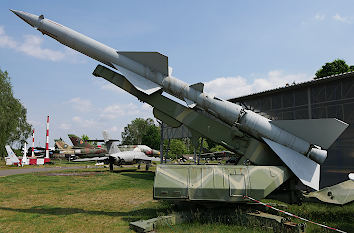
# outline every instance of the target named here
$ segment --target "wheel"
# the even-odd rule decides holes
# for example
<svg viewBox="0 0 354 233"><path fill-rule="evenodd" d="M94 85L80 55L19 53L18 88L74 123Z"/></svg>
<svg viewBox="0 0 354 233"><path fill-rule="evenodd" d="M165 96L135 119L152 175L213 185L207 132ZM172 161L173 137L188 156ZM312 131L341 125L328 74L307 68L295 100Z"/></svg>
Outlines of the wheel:
<svg viewBox="0 0 354 233"><path fill-rule="evenodd" d="M151 164L150 163L146 163L146 169L144 170L148 171L150 167Z"/></svg>
<svg viewBox="0 0 354 233"><path fill-rule="evenodd" d="M111 157L109 157L109 167L111 172L113 172L114 159Z"/></svg>

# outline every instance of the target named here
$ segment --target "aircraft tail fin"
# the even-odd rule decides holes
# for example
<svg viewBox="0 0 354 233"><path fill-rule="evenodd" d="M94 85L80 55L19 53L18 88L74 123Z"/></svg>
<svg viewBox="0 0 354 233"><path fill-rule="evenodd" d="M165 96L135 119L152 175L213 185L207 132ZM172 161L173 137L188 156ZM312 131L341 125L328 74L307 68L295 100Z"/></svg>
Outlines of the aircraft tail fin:
<svg viewBox="0 0 354 233"><path fill-rule="evenodd" d="M288 167L300 180L303 184L312 188L319 191L320 169L320 165L312 160L297 152L289 148L275 142L266 138L262 138L268 145L280 158Z"/></svg>
<svg viewBox="0 0 354 233"><path fill-rule="evenodd" d="M60 140L55 140L55 144L58 149L69 149L72 147L64 142L65 141Z"/></svg>
<svg viewBox="0 0 354 233"><path fill-rule="evenodd" d="M116 145L116 140L109 140L109 136L107 131L106 130L102 132L105 144L107 148L108 153L111 154L117 153L120 152L120 151L117 144Z"/></svg>
<svg viewBox="0 0 354 233"><path fill-rule="evenodd" d="M7 145L5 146L8 156L10 159L12 163L20 163L19 159L18 158L13 151L9 145Z"/></svg>
<svg viewBox="0 0 354 233"><path fill-rule="evenodd" d="M348 126L348 124L344 122L334 118L325 118L323 119L311 119L289 120L274 120L270 123L312 144L317 145L324 149L328 149L334 142L343 132Z"/></svg>
<svg viewBox="0 0 354 233"><path fill-rule="evenodd" d="M89 143L85 141L81 138L77 136L72 134L68 134L69 139L70 139L74 146L75 147L91 148L95 148L95 146L94 146Z"/></svg>

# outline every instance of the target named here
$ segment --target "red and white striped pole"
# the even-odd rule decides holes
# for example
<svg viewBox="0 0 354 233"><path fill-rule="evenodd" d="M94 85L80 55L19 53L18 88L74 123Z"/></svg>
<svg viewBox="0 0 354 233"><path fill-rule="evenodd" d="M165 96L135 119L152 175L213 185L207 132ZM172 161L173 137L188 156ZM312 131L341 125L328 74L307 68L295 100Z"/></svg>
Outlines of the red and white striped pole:
<svg viewBox="0 0 354 233"><path fill-rule="evenodd" d="M47 116L47 120L46 135L46 149L45 158L49 158L49 116Z"/></svg>
<svg viewBox="0 0 354 233"><path fill-rule="evenodd" d="M34 157L34 134L35 130L33 128L32 141L32 152L31 157Z"/></svg>

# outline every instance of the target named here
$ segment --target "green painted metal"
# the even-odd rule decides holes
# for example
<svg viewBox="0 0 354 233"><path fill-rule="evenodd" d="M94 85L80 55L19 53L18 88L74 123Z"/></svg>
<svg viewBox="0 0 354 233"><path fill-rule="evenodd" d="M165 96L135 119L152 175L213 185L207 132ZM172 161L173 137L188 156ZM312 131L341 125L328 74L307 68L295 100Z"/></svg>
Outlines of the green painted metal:
<svg viewBox="0 0 354 233"><path fill-rule="evenodd" d="M291 174L287 168L282 166L253 166L231 165L168 165L158 165L155 173L154 190L154 199L201 201L236 202L246 202L242 195L248 195L258 199L265 198L288 179L290 178Z"/></svg>
<svg viewBox="0 0 354 233"><path fill-rule="evenodd" d="M305 232L306 227L306 223L296 223L289 221L289 219L276 215L253 209L246 208L242 209L238 208L222 208L217 208L212 211L209 209L191 209L182 211L174 212L166 216L161 216L146 220L141 220L129 223L130 228L135 231L141 233L158 231L160 226L167 226L171 227L178 224L186 223L195 221L210 222L225 222L228 224L236 224L242 226L248 226L252 227L258 225L269 230L271 229L275 232L301 233Z"/></svg>
<svg viewBox="0 0 354 233"><path fill-rule="evenodd" d="M238 164L242 164L246 159L250 161L254 164L261 165L274 165L279 166L283 165L283 163L276 154L274 154L272 150L266 145L263 143L259 143L259 141L255 139L251 138L247 149L242 159Z"/></svg>
<svg viewBox="0 0 354 233"><path fill-rule="evenodd" d="M318 191L312 192L308 193L310 194L305 195L305 200L309 200L311 201L316 200L322 202L334 204L339 205L344 205L346 204L354 201L354 181L350 180L348 180L338 184L328 187L322 189Z"/></svg>
<svg viewBox="0 0 354 233"><path fill-rule="evenodd" d="M160 111L156 108L154 108L153 111L154 116L158 119L159 119L166 124L174 128L180 127L182 124L182 123L178 121L164 113Z"/></svg>
<svg viewBox="0 0 354 233"><path fill-rule="evenodd" d="M293 175L285 166L249 166L239 165L235 166L227 165L200 165L196 166L188 165L161 165L157 167L154 186L154 199L205 201L236 202L244 202L243 195L246 194L259 199L264 198L286 181ZM237 127L228 125L204 111L200 110L191 109L180 104L166 97L161 95L161 91L148 95L134 87L125 77L105 67L98 65L93 73L95 76L103 78L138 98L140 100L149 104L154 107L155 118L156 117L174 127L182 124L189 128L193 136L198 139L201 135L210 139L213 141L222 145L239 155L243 156L239 163L240 164L248 160L257 165L275 165L284 164L276 157L271 157L274 153L263 143L239 131Z"/></svg>
<svg viewBox="0 0 354 233"><path fill-rule="evenodd" d="M176 214L171 214L173 215L161 216L146 220L141 220L129 223L130 228L135 231L140 233L147 232L153 232L157 228L160 226L172 226L183 222L180 218L180 216Z"/></svg>
<svg viewBox="0 0 354 233"><path fill-rule="evenodd" d="M235 127L232 127L226 124L207 113L203 111L196 111L182 105L166 97L161 95L161 92L156 92L150 95L145 94L137 89L123 76L99 64L94 71L93 75L103 78L126 91L135 96L140 100L149 104L161 112L155 116L160 117L164 120L168 117L175 120L172 124L172 126L177 125L175 121L182 123L195 133L207 137L215 142L220 144L237 153L243 155L247 150L250 138L249 136L244 134ZM169 121L165 123L171 122Z"/></svg>

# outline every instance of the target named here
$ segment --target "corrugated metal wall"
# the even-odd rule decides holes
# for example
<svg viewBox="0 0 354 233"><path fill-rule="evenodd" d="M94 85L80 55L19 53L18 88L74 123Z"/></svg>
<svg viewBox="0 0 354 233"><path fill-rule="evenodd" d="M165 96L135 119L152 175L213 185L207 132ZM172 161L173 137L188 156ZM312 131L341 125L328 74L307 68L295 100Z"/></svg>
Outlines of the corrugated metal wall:
<svg viewBox="0 0 354 233"><path fill-rule="evenodd" d="M344 121L350 125L336 142L328 149L328 158L321 167L321 177L320 186L323 187L335 184L348 179L348 174L354 170L354 77L330 79L324 82L314 82L303 85L293 86L276 90L230 100L233 102L241 102L250 107L254 110L269 115L272 119L287 120L295 119L324 118L336 118Z"/></svg>

